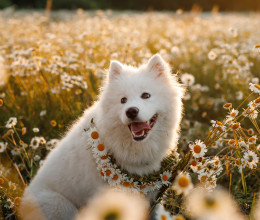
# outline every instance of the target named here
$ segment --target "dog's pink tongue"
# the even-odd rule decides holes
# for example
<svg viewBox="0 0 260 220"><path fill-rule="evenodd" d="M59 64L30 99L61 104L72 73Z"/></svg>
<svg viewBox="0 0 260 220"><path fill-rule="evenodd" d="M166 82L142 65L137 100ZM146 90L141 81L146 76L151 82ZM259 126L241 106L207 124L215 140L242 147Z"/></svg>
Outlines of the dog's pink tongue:
<svg viewBox="0 0 260 220"><path fill-rule="evenodd" d="M135 133L137 133L144 130L149 130L151 129L149 125L145 122L133 122L135 123L131 123L131 130Z"/></svg>

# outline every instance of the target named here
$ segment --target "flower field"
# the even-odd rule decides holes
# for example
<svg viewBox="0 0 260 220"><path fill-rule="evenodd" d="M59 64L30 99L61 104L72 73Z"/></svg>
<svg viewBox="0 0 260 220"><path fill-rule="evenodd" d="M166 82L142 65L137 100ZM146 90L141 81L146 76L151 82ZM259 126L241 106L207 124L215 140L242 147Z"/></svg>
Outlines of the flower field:
<svg viewBox="0 0 260 220"><path fill-rule="evenodd" d="M43 14L18 12L8 16L0 11L0 180L0 219L18 219L17 211L23 191L35 174L46 156L55 146L73 122L96 100L111 59L135 66L140 65L148 60L153 54L158 53L167 61L187 89L184 99L184 111L178 148L180 162L190 151L191 157L188 164L169 186L158 201L161 205L155 215L156 219L260 219L260 167L259 163L260 149L260 125L259 121L260 91L260 14L179 13L148 12L144 13L103 11L89 12L80 11L74 12L55 12L49 20Z"/></svg>

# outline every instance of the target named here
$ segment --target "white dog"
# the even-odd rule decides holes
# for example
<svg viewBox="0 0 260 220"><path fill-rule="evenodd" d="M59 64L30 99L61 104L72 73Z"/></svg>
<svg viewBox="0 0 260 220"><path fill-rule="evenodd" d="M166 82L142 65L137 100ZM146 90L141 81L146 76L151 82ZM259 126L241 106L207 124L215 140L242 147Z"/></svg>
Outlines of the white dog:
<svg viewBox="0 0 260 220"><path fill-rule="evenodd" d="M160 169L161 161L171 149L176 148L182 111L182 101L183 89L177 81L175 76L171 74L169 66L157 53L144 65L137 68L124 65L117 61L111 62L108 76L98 101L91 107L85 111L84 115L74 125L53 151L49 155L33 180L26 190L22 200L20 212L24 219L63 219L72 219L79 209L101 188L108 184L97 169L102 165L98 164L91 147L95 141L90 138L89 131L98 130L98 138L104 145L107 151L114 159L117 166L131 174L147 175Z"/></svg>

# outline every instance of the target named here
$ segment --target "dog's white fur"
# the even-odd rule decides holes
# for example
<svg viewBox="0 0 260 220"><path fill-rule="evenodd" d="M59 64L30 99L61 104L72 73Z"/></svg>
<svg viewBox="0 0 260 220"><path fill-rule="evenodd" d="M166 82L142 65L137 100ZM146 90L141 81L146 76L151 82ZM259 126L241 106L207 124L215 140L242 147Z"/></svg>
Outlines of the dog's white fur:
<svg viewBox="0 0 260 220"><path fill-rule="evenodd" d="M90 198L102 187L106 184L101 178L96 167L97 165L93 157L85 130L89 128L91 119L93 117L101 138L105 145L121 167L131 173L142 175L151 173L160 169L160 164L162 160L167 154L169 150L176 148L178 138L178 134L182 111L182 101L183 89L177 81L175 76L171 74L169 65L157 54L150 59L148 63L138 68L124 65L115 60L111 62L108 76L98 101L93 106L86 110L83 116L74 125L53 151L49 155L33 180L29 186L25 191L21 205L20 212L24 219L72 219L78 209L85 205ZM130 107L135 107L139 108L138 121L148 121L154 114L158 113L158 118L156 123L145 139L141 141L134 141L128 126L130 122L126 115L126 110ZM143 99L140 97L143 92L148 92L152 96L148 99ZM123 105L120 101L122 97L127 97L127 102Z"/></svg>

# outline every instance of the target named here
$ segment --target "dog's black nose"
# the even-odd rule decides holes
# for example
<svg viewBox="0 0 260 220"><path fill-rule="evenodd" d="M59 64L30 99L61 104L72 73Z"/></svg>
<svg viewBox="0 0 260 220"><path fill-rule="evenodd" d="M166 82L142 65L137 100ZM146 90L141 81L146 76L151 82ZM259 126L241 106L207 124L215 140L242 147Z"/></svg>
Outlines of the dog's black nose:
<svg viewBox="0 0 260 220"><path fill-rule="evenodd" d="M133 120L134 119L137 117L139 110L139 109L135 107L130 107L132 108L127 109L126 114L128 118Z"/></svg>

